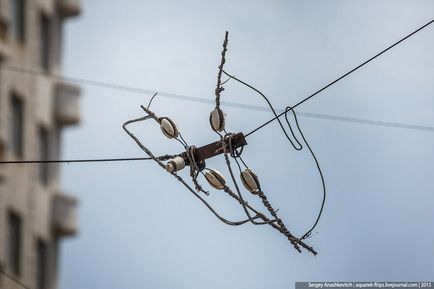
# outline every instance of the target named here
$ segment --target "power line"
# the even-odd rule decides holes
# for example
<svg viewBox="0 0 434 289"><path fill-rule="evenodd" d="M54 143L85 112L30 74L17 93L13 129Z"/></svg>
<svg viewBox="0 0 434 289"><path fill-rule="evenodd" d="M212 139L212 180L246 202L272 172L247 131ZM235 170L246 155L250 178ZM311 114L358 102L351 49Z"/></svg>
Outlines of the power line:
<svg viewBox="0 0 434 289"><path fill-rule="evenodd" d="M145 88L141 88L117 84L113 83L94 80L76 77L70 77L62 75L31 68L18 67L13 65L2 63L0 67L6 70L15 72L23 74L34 75L42 75L50 78L55 80L98 87L135 93L148 95L152 95L157 92L159 96L182 100L191 101L202 103L213 103L212 100L191 96L165 92L159 92L155 90Z"/></svg>
<svg viewBox="0 0 434 289"><path fill-rule="evenodd" d="M391 122L376 120L357 118L340 116L324 114L305 112L297 112L299 115L312 118L331 120L338 121L354 123L369 125L376 126L388 127L406 129L414 130L418 130L430 132L434 132L434 126L425 126L405 123Z"/></svg>
<svg viewBox="0 0 434 289"><path fill-rule="evenodd" d="M434 132L434 127L392 122L388 122L375 120L347 117L338 116L323 114L304 112L297 112L298 115L306 117L321 119L354 123L377 126L397 128L414 130L418 130L430 132ZM50 163L81 163L104 162L112 162L135 161L150 160L151 158L136 157L138 158L114 158L92 159L78 159L56 160L34 160L0 161L0 164L27 164ZM269 111L265 107L255 106L248 106L252 109L263 111Z"/></svg>
<svg viewBox="0 0 434 289"><path fill-rule="evenodd" d="M62 75L50 73L34 69L24 68L3 64L0 65L4 69L21 73L35 75L44 75L58 80L81 84L103 87L113 89L133 92L143 94L154 94L155 91L110 83L80 78L70 77L66 77ZM377 126L401 128L434 132L434 127L394 122L390 122L333 115L305 112L298 112L302 116L321 119L325 119L371 125ZM433 23L434 20L431 21L417 29L364 62L338 78L312 94L291 107L293 109L349 75L378 57L415 34ZM20 164L43 163L74 163L97 162L112 162L129 161L148 160L152 158L106 158L104 159L81 159L59 160L34 160L12 161L0 161L0 164ZM203 103L213 103L212 100L196 97L163 92L159 92L159 95L166 97ZM224 105L237 108L264 111L268 111L268 108L260 106L231 102L222 102ZM289 110L284 110L279 114L245 135L247 137L285 114Z"/></svg>
<svg viewBox="0 0 434 289"><path fill-rule="evenodd" d="M5 161L0 161L0 164L29 164L50 163L80 163L101 162L114 162L135 161L152 160L152 158L148 157L141 157L137 158L114 158L92 159L78 159L56 160L27 160Z"/></svg>
<svg viewBox="0 0 434 289"><path fill-rule="evenodd" d="M67 77L62 75L49 73L35 69L18 67L4 64L0 64L0 67L6 70L33 75L43 75L58 80L79 84L95 86L110 89L119 90L149 95L151 94L155 94L155 90L127 86L81 78L71 77ZM301 111L297 113L303 117L319 119L325 119L337 121L363 124L386 127L390 127L434 132L434 127L432 126L419 125L406 123L390 122L378 120L366 119L341 116L335 115L314 113L310 112L303 112ZM200 103L207 104L214 104L214 100L191 96L184 95L165 92L158 92L159 96L175 99ZM261 106L234 102L222 101L222 105L235 108L269 112L269 108ZM278 117L282 116L285 112L285 110L277 110L281 112ZM275 117L266 123L267 124L276 119ZM252 133L251 131L248 135Z"/></svg>
<svg viewBox="0 0 434 289"><path fill-rule="evenodd" d="M78 163L101 162L116 162L131 161L135 161L152 160L155 158L149 157L137 157L135 158L109 158L87 159L77 159L55 160L22 160L4 161L0 161L0 164L29 164L50 163ZM156 156L155 159L162 161L170 159L175 157L175 155L171 155L165 154L166 155Z"/></svg>
<svg viewBox="0 0 434 289"><path fill-rule="evenodd" d="M344 78L357 70L370 62L386 52L407 39L428 26L434 22L432 19L431 21L422 26L388 47L377 54L351 70L341 76L335 80L331 82L317 91L300 101L296 104L290 107L293 109L305 102L326 89ZM287 113L286 109L285 111L261 125L245 135L246 137L254 133L265 126Z"/></svg>

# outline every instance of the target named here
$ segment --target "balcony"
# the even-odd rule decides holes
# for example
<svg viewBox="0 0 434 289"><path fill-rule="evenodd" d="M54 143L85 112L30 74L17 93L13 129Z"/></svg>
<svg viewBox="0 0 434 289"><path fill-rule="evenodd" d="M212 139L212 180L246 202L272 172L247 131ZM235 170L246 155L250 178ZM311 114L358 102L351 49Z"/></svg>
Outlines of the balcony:
<svg viewBox="0 0 434 289"><path fill-rule="evenodd" d="M72 196L64 194L57 194L53 196L53 200L52 223L54 231L57 236L68 236L76 234L78 230L77 219L77 204L78 202L76 198Z"/></svg>
<svg viewBox="0 0 434 289"><path fill-rule="evenodd" d="M80 120L80 107L79 102L80 92L80 88L77 86L65 83L57 83L56 88L55 113L57 122L61 125L68 125L77 124Z"/></svg>
<svg viewBox="0 0 434 289"><path fill-rule="evenodd" d="M81 7L80 0L57 0L57 4L59 12L64 18L77 16L79 15L81 11Z"/></svg>

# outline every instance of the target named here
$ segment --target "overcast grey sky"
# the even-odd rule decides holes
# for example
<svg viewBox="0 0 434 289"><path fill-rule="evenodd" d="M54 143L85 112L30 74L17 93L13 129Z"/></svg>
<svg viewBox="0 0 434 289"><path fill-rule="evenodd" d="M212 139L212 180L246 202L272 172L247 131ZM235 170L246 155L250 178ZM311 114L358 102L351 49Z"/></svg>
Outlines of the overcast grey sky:
<svg viewBox="0 0 434 289"><path fill-rule="evenodd" d="M64 165L63 170L63 186L80 198L80 236L62 243L61 266L61 285L63 289L176 288L194 289L205 288L292 288L295 281L387 281L434 280L434 209L433 132L379 127L300 117L300 123L323 168L328 191L328 197L323 217L309 242L320 254L297 253L282 236L270 228L250 225L234 228L222 224L189 192L154 163L146 162ZM65 44L65 75L92 79L161 91L212 99L225 29L230 31L226 67L228 71L261 89L279 109L295 103L434 17L434 1L164 1L84 1L82 17L67 24ZM434 126L434 26L426 29L373 62L299 107L298 111ZM288 226L296 235L300 235L313 223L321 201L320 180L313 161L306 149L298 153L290 147L275 122L249 137L243 156L259 175L262 186ZM81 125L64 133L63 158L114 157L140 157L144 154L121 129L123 121L143 115L138 105L147 103L150 96L93 87L83 86ZM152 108L157 114L171 116L190 143L202 145L217 139L207 123L211 105L157 97ZM271 113L223 107L228 116L227 126L230 131L246 133L271 117ZM133 130L157 153L179 153L180 146L164 138L156 125L136 125ZM223 100L266 106L256 94L234 82L228 82L222 95ZM207 198L224 214L234 219L242 218L242 209L217 190ZM209 160L208 165L228 175L221 158Z"/></svg>

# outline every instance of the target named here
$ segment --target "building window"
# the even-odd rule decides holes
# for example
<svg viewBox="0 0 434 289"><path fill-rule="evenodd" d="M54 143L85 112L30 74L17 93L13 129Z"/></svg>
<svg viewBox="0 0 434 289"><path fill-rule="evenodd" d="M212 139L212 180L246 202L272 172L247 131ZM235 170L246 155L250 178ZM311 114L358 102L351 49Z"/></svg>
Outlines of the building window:
<svg viewBox="0 0 434 289"><path fill-rule="evenodd" d="M14 38L20 42L24 42L25 38L25 27L26 23L25 18L25 8L26 0L10 0L11 2L11 21L10 19L11 32Z"/></svg>
<svg viewBox="0 0 434 289"><path fill-rule="evenodd" d="M37 277L36 284L36 288L39 289L45 289L47 285L47 256L48 258L47 251L47 247L46 243L41 240L37 240L37 262L36 267L37 265L36 279Z"/></svg>
<svg viewBox="0 0 434 289"><path fill-rule="evenodd" d="M21 243L21 219L15 214L10 212L8 216L8 224L6 240L6 252L7 256L6 261L6 268L17 275L21 274L20 273Z"/></svg>
<svg viewBox="0 0 434 289"><path fill-rule="evenodd" d="M39 147L39 159L44 161L48 160L49 154L49 136L48 131L44 128L41 127L39 130L39 141L38 139ZM49 180L49 165L46 163L40 163L39 166L39 177L40 181L44 184L48 184Z"/></svg>
<svg viewBox="0 0 434 289"><path fill-rule="evenodd" d="M51 44L51 22L50 18L43 14L42 13L40 20L40 56L41 66L45 71L49 71L50 67Z"/></svg>
<svg viewBox="0 0 434 289"><path fill-rule="evenodd" d="M17 96L13 94L11 100L11 107L10 130L9 128L10 134L9 138L10 142L10 147L13 153L17 156L23 156L23 131L24 125L23 104L21 100Z"/></svg>

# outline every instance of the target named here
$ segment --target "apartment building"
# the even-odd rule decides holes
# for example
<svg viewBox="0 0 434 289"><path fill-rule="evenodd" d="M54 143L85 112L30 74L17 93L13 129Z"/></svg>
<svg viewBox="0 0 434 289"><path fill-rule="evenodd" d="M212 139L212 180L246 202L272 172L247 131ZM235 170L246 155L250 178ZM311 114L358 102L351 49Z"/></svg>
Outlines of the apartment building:
<svg viewBox="0 0 434 289"><path fill-rule="evenodd" d="M62 53L62 26L67 20L80 14L80 0L0 0L0 160L46 160L59 158L61 143L61 131L67 126L77 124L80 118L79 109L80 88L50 76L61 73ZM54 289L58 287L59 243L62 237L74 235L77 231L76 216L77 199L61 191L59 183L59 164L40 164L0 164L0 289L28 288L41 289ZM33 73L16 70L17 67L41 71L44 73Z"/></svg>

